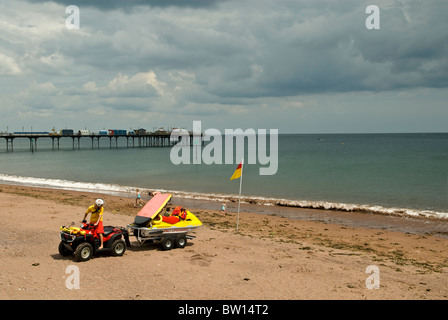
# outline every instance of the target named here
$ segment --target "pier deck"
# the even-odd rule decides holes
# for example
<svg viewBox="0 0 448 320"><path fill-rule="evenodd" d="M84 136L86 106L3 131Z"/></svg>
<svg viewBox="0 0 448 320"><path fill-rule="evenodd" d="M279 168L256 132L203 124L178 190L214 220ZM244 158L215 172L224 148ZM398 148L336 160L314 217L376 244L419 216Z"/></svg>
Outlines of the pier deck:
<svg viewBox="0 0 448 320"><path fill-rule="evenodd" d="M80 134L66 135L46 133L39 132L33 133L0 133L0 139L6 140L6 151L14 151L14 140L20 138L25 139L29 139L31 152L37 151L37 143L38 139L47 138L52 139L52 150L60 150L60 139L72 138L72 149L81 149L80 139L91 138L91 148L94 149L95 147L100 148L100 144L99 142L101 138L109 138L109 148L115 147L118 148L118 138L126 139L126 147L171 147L181 140L174 141L169 132L163 133L149 133L141 135L115 135L93 134ZM193 146L193 134L189 133L189 144ZM202 140L202 135L200 139Z"/></svg>

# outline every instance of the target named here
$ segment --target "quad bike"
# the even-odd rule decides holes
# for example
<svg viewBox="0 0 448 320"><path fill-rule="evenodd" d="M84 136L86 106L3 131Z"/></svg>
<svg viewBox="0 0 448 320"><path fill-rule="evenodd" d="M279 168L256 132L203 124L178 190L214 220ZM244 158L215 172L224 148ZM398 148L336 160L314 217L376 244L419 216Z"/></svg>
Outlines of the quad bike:
<svg viewBox="0 0 448 320"><path fill-rule="evenodd" d="M74 255L76 261L82 262L90 260L95 254L97 252L100 245L100 239L92 232L93 225L88 223L84 220L80 228L78 227L74 227L74 222L71 223L69 227L62 226L60 236L61 241L59 245L59 253L64 256ZM113 256L122 256L126 250L126 246L130 247L129 235L127 230L123 228L119 228L111 226L104 226L103 243L103 251L107 251Z"/></svg>

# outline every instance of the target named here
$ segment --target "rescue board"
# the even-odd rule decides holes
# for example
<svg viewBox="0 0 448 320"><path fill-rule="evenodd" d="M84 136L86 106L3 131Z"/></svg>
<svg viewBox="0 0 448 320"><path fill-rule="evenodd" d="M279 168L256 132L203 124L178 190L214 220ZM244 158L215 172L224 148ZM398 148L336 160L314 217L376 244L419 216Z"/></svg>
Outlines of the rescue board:
<svg viewBox="0 0 448 320"><path fill-rule="evenodd" d="M147 202L145 206L140 210L135 219L135 223L140 224L150 219L153 219L160 213L170 200L173 194L167 194L157 193L151 200Z"/></svg>

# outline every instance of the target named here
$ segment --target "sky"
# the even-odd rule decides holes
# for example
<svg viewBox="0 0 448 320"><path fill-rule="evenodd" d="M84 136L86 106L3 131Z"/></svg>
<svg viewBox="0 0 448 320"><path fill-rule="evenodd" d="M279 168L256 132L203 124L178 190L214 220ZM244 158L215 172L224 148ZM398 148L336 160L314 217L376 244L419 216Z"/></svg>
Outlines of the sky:
<svg viewBox="0 0 448 320"><path fill-rule="evenodd" d="M76 130L127 129L144 128L150 131L160 127L192 129L193 121L201 121L201 129L278 129L280 133L345 133L448 132L448 1L324 0L106 0L73 0L72 5L79 7L79 28L75 28L74 10L66 12L68 1L3 0L0 4L0 132L58 130L67 128ZM379 8L379 19L365 10L371 4ZM367 28L366 21L379 24L379 29Z"/></svg>

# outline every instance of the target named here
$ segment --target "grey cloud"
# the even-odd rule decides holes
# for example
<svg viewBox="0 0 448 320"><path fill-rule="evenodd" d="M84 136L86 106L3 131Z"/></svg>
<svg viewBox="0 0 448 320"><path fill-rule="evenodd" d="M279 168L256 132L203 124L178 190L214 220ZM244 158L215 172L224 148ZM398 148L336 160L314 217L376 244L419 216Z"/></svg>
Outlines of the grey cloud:
<svg viewBox="0 0 448 320"><path fill-rule="evenodd" d="M272 105L271 115L281 116L282 110L278 107L286 97L314 96L338 93L389 92L419 88L447 88L448 82L448 24L444 15L448 10L448 2L435 0L424 2L413 0L398 2L381 1L381 30L367 30L365 26L367 1L259 0L229 1L212 1L79 1L75 4L81 7L81 30L65 30L64 23L66 15L55 6L34 8L43 11L30 16L29 24L34 24L37 32L48 23L46 36L31 37L26 30L17 35L15 27L0 32L0 50L4 56L0 64L6 74L15 63L22 72L2 79L2 91L6 93L12 82L25 87L33 81L39 84L53 83L59 95L33 104L32 97L18 101L36 108L46 105L53 106L55 111L70 103L81 105L93 105L101 109L128 110L164 114L168 118L171 112L185 117L189 114L209 116L229 114L229 110L244 109L248 114L265 104ZM162 90L136 81L112 90L108 86L120 73L130 79L137 75L153 71L158 80L164 84ZM307 115L317 110L307 110L306 103L303 108L294 111L299 115ZM55 14L62 27L52 21ZM40 20L35 17L43 14L47 18ZM52 2L69 5L58 0ZM9 19L11 26L16 20Z"/></svg>
<svg viewBox="0 0 448 320"><path fill-rule="evenodd" d="M260 75L238 79L232 83L224 75L220 83L212 82L208 89L218 96L284 96L302 94L332 92L375 91L422 87L442 87L448 85L448 74L445 69L448 63L447 36L448 25L445 18L435 20L431 18L448 10L448 3L419 2L421 6L411 0L411 5L404 8L397 4L381 8L381 30L367 30L364 25L367 16L364 11L366 5L352 3L350 10L339 15L323 10L313 12L309 19L300 15L296 22L277 24L278 29L267 29L261 24L257 25L265 33L257 38L257 44L264 52L259 56L253 56L253 63L260 66L263 71ZM235 60L229 60L229 68L235 67L244 69L248 66L240 63L230 64ZM222 74L227 75L232 74L231 70L226 69ZM415 19L408 22L405 14ZM271 28L276 24L268 23ZM429 14L423 16L420 11Z"/></svg>
<svg viewBox="0 0 448 320"><path fill-rule="evenodd" d="M196 76L195 83L201 86L204 92L219 99L286 96L327 92L344 92L370 90L377 91L420 86L439 87L447 86L448 76L444 71L448 63L448 44L447 23L441 12L448 8L446 1L426 2L408 1L391 3L381 8L381 30L369 30L365 28L365 4L358 1L335 2L331 1L262 1L237 3L223 2L219 11L212 11L208 16L192 11L184 17L182 9L160 15L149 10L133 14L133 18L119 12L108 15L85 12L81 23L89 34L79 35L74 32L65 32L64 38L56 43L49 40L41 45L42 54L48 57L57 50L75 64L80 71L89 68L114 75L119 71L131 75L146 70L154 70L159 74L179 70L194 72ZM145 4L162 5L160 1L96 1L96 9L111 2L111 6ZM164 5L177 4L182 7L187 3L197 7L212 3L207 1L163 1Z"/></svg>
<svg viewBox="0 0 448 320"><path fill-rule="evenodd" d="M226 1L224 0L74 0L71 4L76 5L80 7L85 6L90 7L94 7L103 10L110 10L121 9L127 11L129 11L138 6L161 7L181 7L202 8L206 8L216 6L218 2ZM51 2L58 3L67 6L69 5L67 1L63 0L51 0ZM43 2L39 0L25 0L32 3L38 3Z"/></svg>

